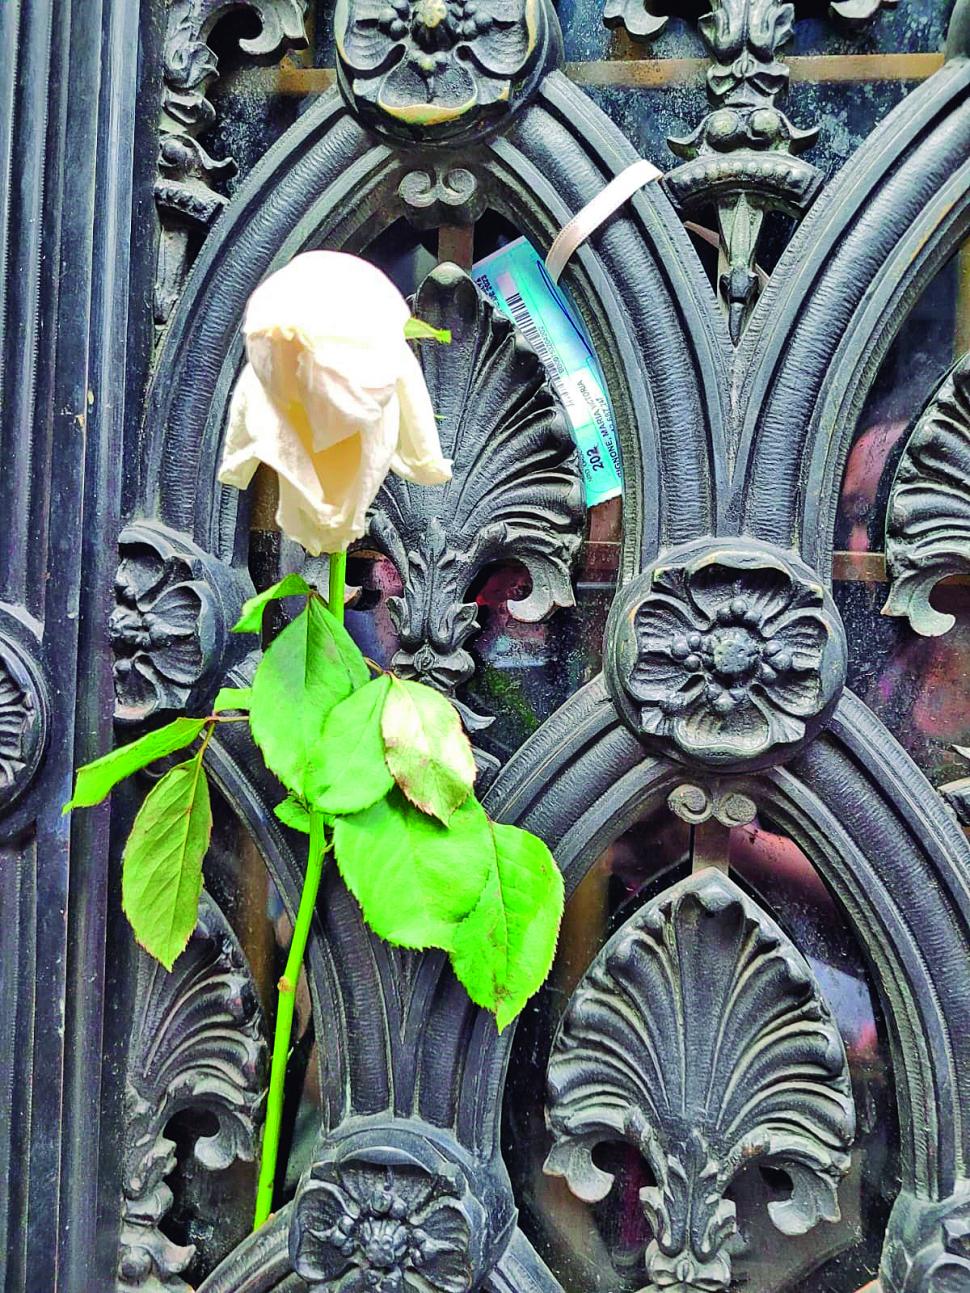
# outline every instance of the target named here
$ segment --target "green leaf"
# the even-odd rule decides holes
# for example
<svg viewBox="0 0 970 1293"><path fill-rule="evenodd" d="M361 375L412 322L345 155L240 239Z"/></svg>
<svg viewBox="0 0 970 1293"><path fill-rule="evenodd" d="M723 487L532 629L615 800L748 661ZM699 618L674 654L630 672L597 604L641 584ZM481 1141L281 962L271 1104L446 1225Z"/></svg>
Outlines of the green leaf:
<svg viewBox="0 0 970 1293"><path fill-rule="evenodd" d="M518 1014L548 975L554 956L563 907L563 885L561 875L547 846L536 836L514 827L491 823L495 861L476 907L455 931L451 953L452 967L475 1003L494 1012L501 1032Z"/></svg>
<svg viewBox="0 0 970 1293"><path fill-rule="evenodd" d="M369 681L368 667L351 637L318 597L310 598L304 611L275 638L257 668L252 687L250 718L251 731L269 769L295 794L306 799L306 775L310 759L320 740L325 721L332 707Z"/></svg>
<svg viewBox="0 0 970 1293"><path fill-rule="evenodd" d="M293 795L290 795L280 803L275 806L274 813L281 822L291 828L309 834L309 812L304 803Z"/></svg>
<svg viewBox="0 0 970 1293"><path fill-rule="evenodd" d="M454 814L449 828L413 808L397 789L361 813L336 818L333 827L334 853L342 877L360 905L365 921L378 935L392 943L411 948L437 947L450 950L456 926L476 907L494 864L494 845L486 814L472 795Z"/></svg>
<svg viewBox="0 0 970 1293"><path fill-rule="evenodd" d="M236 710L247 713L251 704L252 688L225 687L219 690L212 707L212 712L217 713L227 710Z"/></svg>
<svg viewBox="0 0 970 1293"><path fill-rule="evenodd" d="M414 805L447 825L453 812L466 800L474 784L476 769L471 747L456 710L440 693L422 684L393 678L382 714L382 727L387 765L397 784Z"/></svg>
<svg viewBox="0 0 970 1293"><path fill-rule="evenodd" d="M62 808L65 813L76 807L92 806L104 799L118 782L155 761L189 745L200 733L206 722L205 718L179 717L172 722L78 769L73 798Z"/></svg>
<svg viewBox="0 0 970 1293"><path fill-rule="evenodd" d="M257 633L261 632L263 614L270 601L298 595L309 595L312 590L301 574L291 572L269 588L249 599L243 604L241 616L232 631Z"/></svg>
<svg viewBox="0 0 970 1293"><path fill-rule="evenodd" d="M438 329L424 321L412 316L404 325L404 335L407 340L433 340L445 344L452 343L452 332L447 329Z"/></svg>
<svg viewBox="0 0 970 1293"><path fill-rule="evenodd" d="M212 822L208 785L200 756L167 771L146 797L135 819L123 854L122 905L138 942L169 971L185 947L197 921L202 881L202 863L209 844Z"/></svg>
<svg viewBox="0 0 970 1293"><path fill-rule="evenodd" d="M369 682L336 705L326 718L320 741L311 754L306 781L307 800L317 810L333 814L347 814L362 811L386 795L395 783L386 763L381 728L381 716L392 680L387 674Z"/></svg>

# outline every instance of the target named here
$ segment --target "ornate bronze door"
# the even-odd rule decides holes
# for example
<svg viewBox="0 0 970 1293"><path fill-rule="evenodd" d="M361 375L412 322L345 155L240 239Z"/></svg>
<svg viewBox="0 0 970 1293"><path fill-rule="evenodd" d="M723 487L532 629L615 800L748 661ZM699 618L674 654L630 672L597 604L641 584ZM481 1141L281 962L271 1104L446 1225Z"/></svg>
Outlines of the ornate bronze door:
<svg viewBox="0 0 970 1293"><path fill-rule="evenodd" d="M709 0L487 0L28 0L1 3L3 191L0 693L0 1164L5 1290L412 1293L714 1293L718 1290L928 1293L970 1289L970 777L961 780L970 730L970 3L939 0ZM228 633L243 599L289 570L323 571L274 529L267 481L242 496L215 483L246 298L271 269L318 245L372 257L454 341L422 359L455 477L448 486L385 485L351 565L349 627L370 656L449 695L472 736L488 811L547 840L567 881L568 907L553 973L515 1026L500 1034L453 978L443 954L396 950L370 935L334 869L325 878L301 988L285 1118L287 1174L272 1221L248 1235L276 980L299 892L302 844L273 814L277 797L248 738L221 734L208 749L216 820L198 929L171 974L136 950L119 909L119 848L147 782L88 815L61 818L75 766L254 670L246 639ZM558 230L642 154L662 168L579 247L562 276L604 369L620 444L623 498L590 509L565 413L536 354L468 276L475 262L519 235L544 254Z"/></svg>

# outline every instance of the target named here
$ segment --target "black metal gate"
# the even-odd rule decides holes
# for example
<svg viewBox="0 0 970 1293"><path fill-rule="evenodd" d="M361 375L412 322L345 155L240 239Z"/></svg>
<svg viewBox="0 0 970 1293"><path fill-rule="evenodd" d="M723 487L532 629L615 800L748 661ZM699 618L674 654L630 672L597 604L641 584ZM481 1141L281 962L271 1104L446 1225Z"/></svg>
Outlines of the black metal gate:
<svg viewBox="0 0 970 1293"><path fill-rule="evenodd" d="M970 1289L970 856L960 740L969 745L970 498L970 7L844 0L825 6L766 0L607 0L360 0L309 7L296 0L5 0L0 6L3 54L0 496L0 1194L5 1290L375 1290L379 1293L857 1290L876 1278L883 1293ZM405 953L371 937L336 873L325 878L300 998L287 1108L288 1178L272 1222L248 1237L274 984L299 892L302 848L275 816L273 787L247 737L215 739L207 756L218 795L199 927L171 975L136 951L119 910L119 847L145 784L88 813L62 817L75 767L168 714L249 678L255 661L228 631L242 598L311 560L273 530L267 482L242 497L215 482L246 297L272 268L317 245L358 251L380 262L456 340L426 370L456 480L420 497L386 484L350 568L358 593L347 623L370 654L452 696L472 735L489 812L532 829L552 846L571 897L553 977L506 1034L470 1003L440 953ZM467 277L475 260L519 234L544 252L569 219L639 157L618 119L655 162L670 120L681 120L662 179L641 188L576 251L563 278L589 330L609 387L623 462L623 501L583 508L579 465L537 359ZM831 131L831 96L854 96L869 134L844 162L779 106L790 76L781 54L805 20L814 33L791 62ZM880 26L923 22L947 50L879 47Z"/></svg>

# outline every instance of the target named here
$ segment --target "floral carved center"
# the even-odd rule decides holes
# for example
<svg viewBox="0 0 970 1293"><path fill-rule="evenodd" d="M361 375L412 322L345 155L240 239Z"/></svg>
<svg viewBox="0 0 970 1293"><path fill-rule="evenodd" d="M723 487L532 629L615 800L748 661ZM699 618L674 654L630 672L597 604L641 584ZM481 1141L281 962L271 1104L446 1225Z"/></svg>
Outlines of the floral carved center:
<svg viewBox="0 0 970 1293"><path fill-rule="evenodd" d="M643 592L633 594L632 614L616 660L624 672L623 687L639 709L639 731L674 746L675 751L711 765L761 759L769 750L803 740L810 721L820 716L843 683L844 647L838 623L817 580L771 552L757 553L742 547L735 553L703 553L653 571Z"/></svg>
<svg viewBox="0 0 970 1293"><path fill-rule="evenodd" d="M458 1273L462 1271L467 1226L449 1181L410 1165L393 1169L353 1163L347 1165L321 1164L299 1192L293 1239L294 1267L309 1283L331 1285L335 1279L346 1293L450 1293L459 1286Z"/></svg>
<svg viewBox="0 0 970 1293"><path fill-rule="evenodd" d="M418 0L412 5L411 0L395 0L382 9L377 22L378 29L393 41L411 40L416 49L414 61L418 71L428 79L448 67L448 53L464 42L470 42L489 31L493 24L491 17L480 14L476 0Z"/></svg>
<svg viewBox="0 0 970 1293"><path fill-rule="evenodd" d="M705 695L716 713L727 714L747 698L751 685L757 682L773 685L781 675L792 671L792 656L778 640L764 640L759 630L759 613L746 598L738 597L717 613L717 627L706 633L677 634L670 643L670 656L683 663L685 671L702 675L705 680ZM668 711L672 712L681 707L681 694L669 698Z"/></svg>
<svg viewBox="0 0 970 1293"><path fill-rule="evenodd" d="M410 123L442 125L454 132L458 120L486 108L496 114L508 110L515 80L522 75L534 53L537 38L535 9L525 0L348 0L346 22L337 35L339 57L351 78L357 104L373 106L383 116Z"/></svg>

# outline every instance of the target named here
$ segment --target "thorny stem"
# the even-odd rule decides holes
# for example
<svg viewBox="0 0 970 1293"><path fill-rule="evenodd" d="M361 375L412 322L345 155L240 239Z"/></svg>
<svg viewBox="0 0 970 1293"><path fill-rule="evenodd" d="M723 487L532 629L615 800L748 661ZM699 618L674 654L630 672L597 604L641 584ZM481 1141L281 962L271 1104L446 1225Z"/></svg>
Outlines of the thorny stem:
<svg viewBox="0 0 970 1293"><path fill-rule="evenodd" d="M269 1086L253 1228L258 1229L271 1216L276 1178L286 1072L290 1051L296 992L318 894L326 853L329 849L322 816L311 808L309 814L310 829L306 871L295 924L284 971L278 985L278 1001ZM344 616L344 593L346 573L346 553L331 554L328 603L331 613L342 623Z"/></svg>

